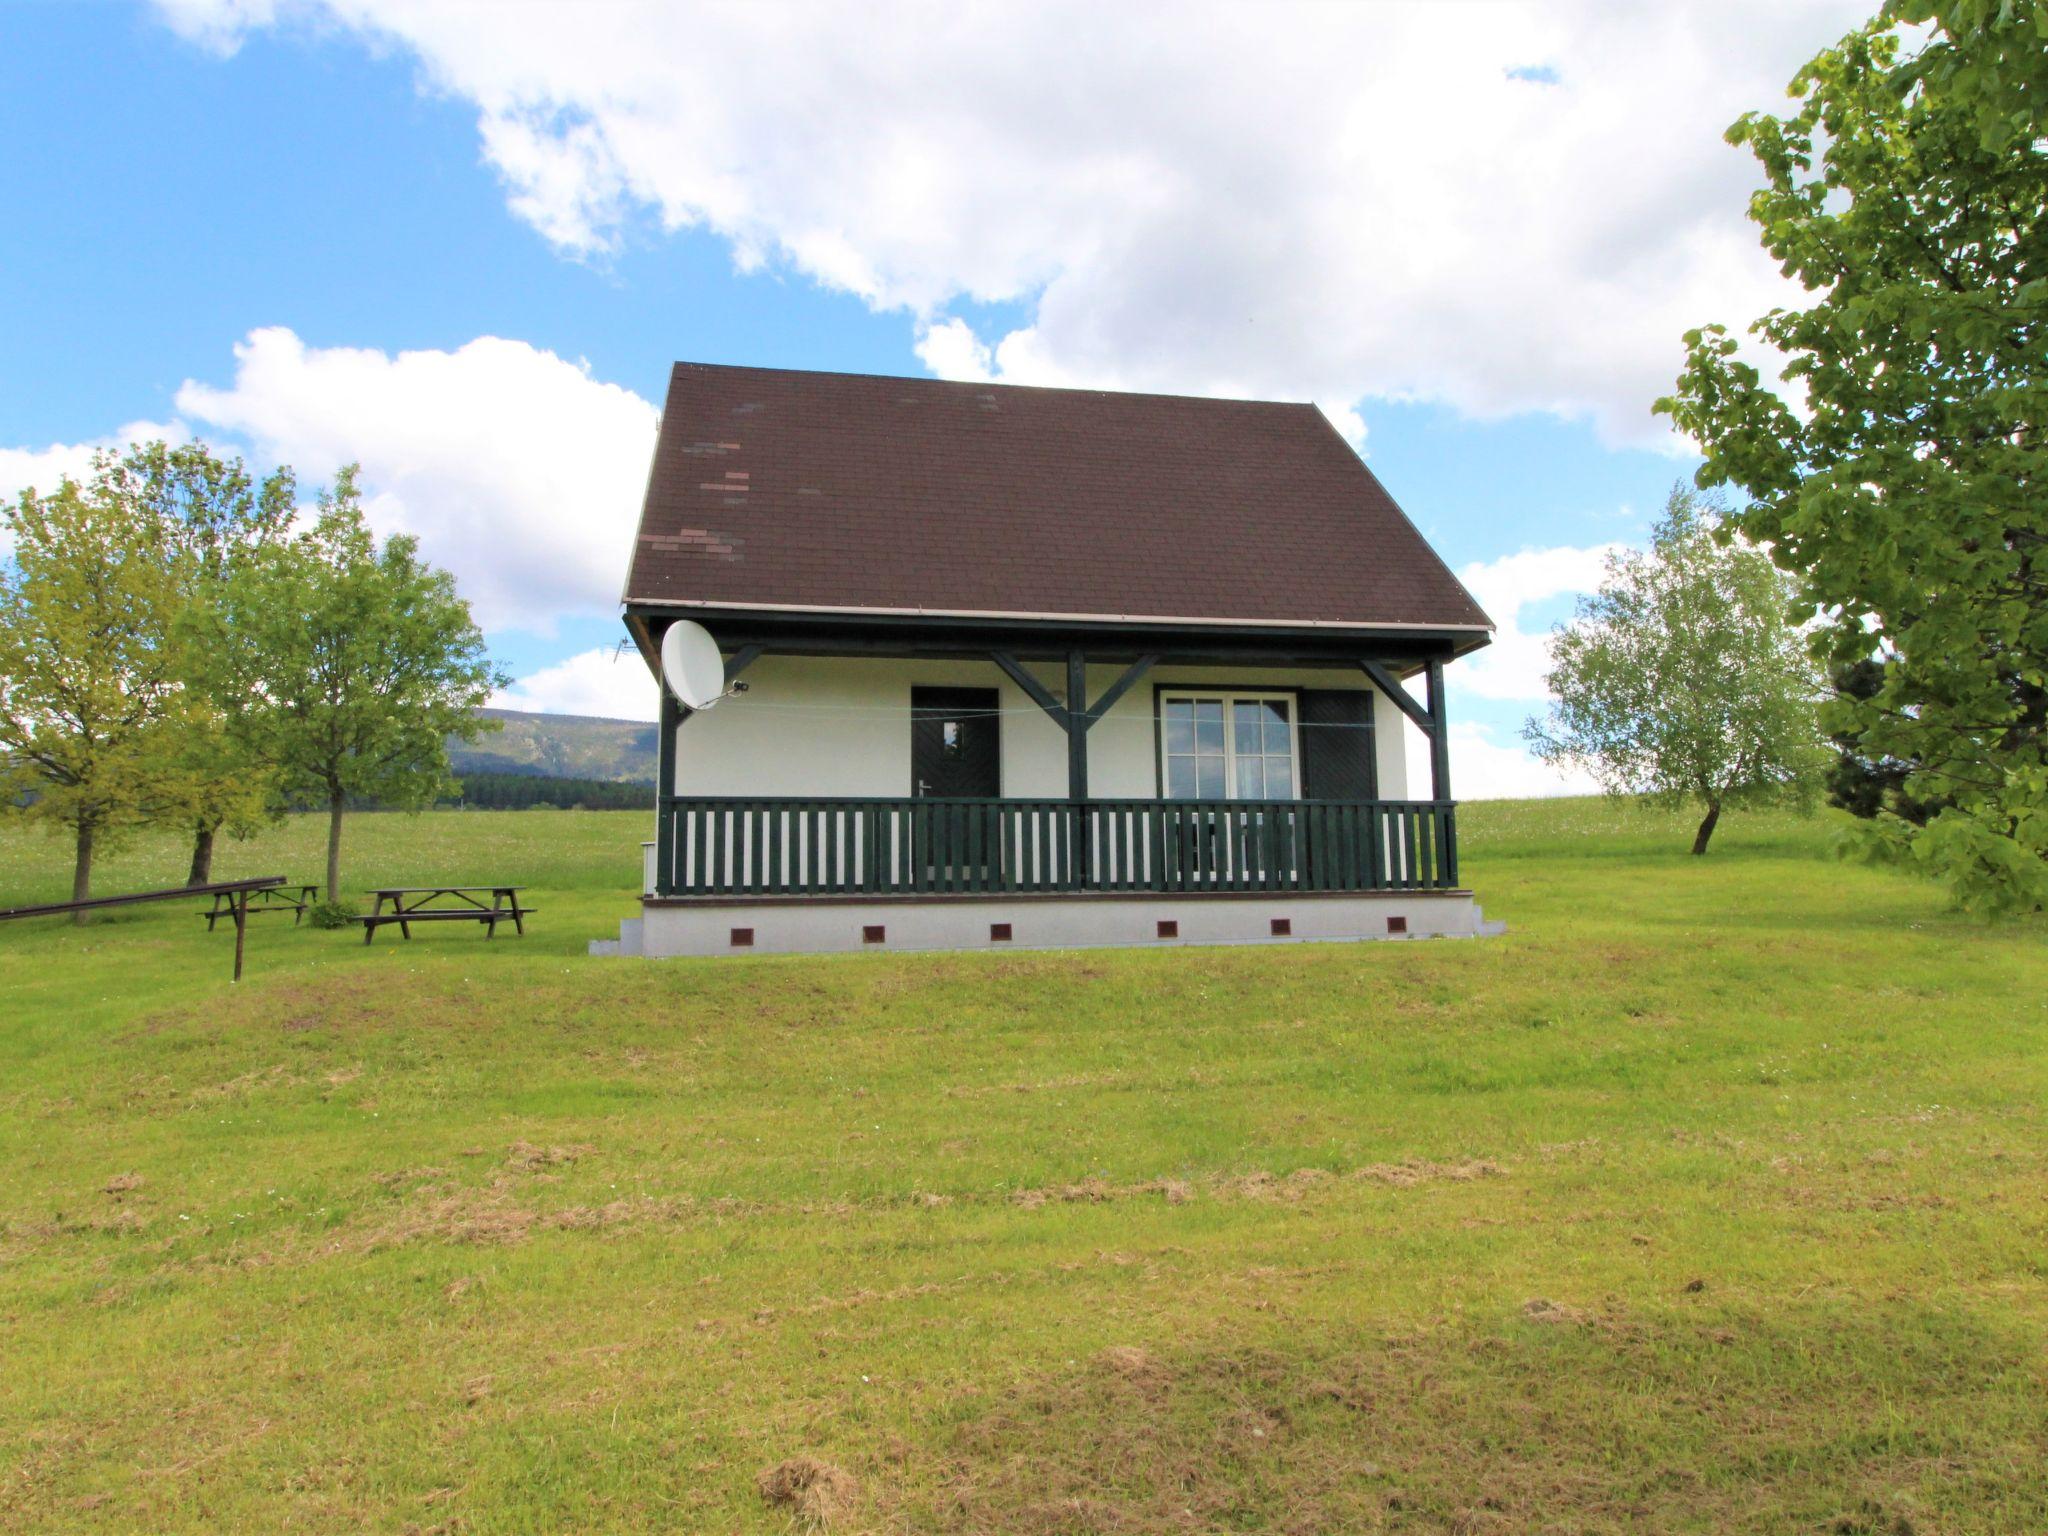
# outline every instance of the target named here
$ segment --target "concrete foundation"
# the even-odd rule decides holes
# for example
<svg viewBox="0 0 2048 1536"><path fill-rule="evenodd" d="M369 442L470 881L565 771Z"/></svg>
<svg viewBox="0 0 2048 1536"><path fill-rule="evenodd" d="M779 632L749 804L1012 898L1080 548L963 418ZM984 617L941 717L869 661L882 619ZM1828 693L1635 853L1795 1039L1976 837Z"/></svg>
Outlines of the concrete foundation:
<svg viewBox="0 0 2048 1536"><path fill-rule="evenodd" d="M645 900L641 918L622 922L620 940L593 941L591 953L664 957L768 953L1036 949L1286 943L1487 936L1505 931L1504 923L1487 923L1469 891L1388 892L1365 894L1292 894L1209 896L961 896L888 900L841 899Z"/></svg>

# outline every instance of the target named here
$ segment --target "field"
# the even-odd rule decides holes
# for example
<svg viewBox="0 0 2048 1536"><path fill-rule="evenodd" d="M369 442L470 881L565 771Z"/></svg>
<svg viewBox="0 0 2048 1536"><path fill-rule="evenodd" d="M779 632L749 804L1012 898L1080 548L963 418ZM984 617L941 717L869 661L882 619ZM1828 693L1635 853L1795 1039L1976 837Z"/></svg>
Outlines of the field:
<svg viewBox="0 0 2048 1536"><path fill-rule="evenodd" d="M1933 887L1829 857L1829 822L1733 817L1698 861L1683 818L1587 801L1468 807L1465 875L1511 933L1494 941L1208 950L642 963L584 957L631 909L644 816L547 812L353 818L348 883L519 878L542 910L524 941L448 924L408 944L254 921L245 982L228 985L230 945L178 902L73 928L41 919L0 929L0 1530L852 1531L2042 1532L2048 1517L2048 924L1989 927L1948 913ZM0 906L63 896L63 848L16 827L0 830ZM315 872L320 826L304 821L222 853L222 874ZM174 881L183 850L161 841L105 862L106 892Z"/></svg>

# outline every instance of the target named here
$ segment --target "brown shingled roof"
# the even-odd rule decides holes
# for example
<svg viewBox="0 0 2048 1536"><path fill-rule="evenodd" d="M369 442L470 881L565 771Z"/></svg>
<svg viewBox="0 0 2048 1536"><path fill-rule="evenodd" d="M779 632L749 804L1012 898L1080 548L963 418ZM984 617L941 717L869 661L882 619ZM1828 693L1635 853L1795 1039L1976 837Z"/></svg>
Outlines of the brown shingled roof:
<svg viewBox="0 0 2048 1536"><path fill-rule="evenodd" d="M1248 623L1469 628L1490 622L1351 449L1312 405L1010 386L678 363L672 377L625 595L629 603Z"/></svg>

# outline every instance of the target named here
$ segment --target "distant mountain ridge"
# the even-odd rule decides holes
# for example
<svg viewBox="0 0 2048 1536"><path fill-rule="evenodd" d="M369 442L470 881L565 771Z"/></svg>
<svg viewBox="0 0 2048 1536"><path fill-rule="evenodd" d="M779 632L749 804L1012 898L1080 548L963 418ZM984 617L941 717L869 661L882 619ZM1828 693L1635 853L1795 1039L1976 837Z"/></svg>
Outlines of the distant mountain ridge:
<svg viewBox="0 0 2048 1536"><path fill-rule="evenodd" d="M633 721L488 708L477 711L481 717L500 722L501 728L468 744L452 738L448 744L451 763L458 777L466 773L499 773L651 784L657 776L657 727L651 722Z"/></svg>

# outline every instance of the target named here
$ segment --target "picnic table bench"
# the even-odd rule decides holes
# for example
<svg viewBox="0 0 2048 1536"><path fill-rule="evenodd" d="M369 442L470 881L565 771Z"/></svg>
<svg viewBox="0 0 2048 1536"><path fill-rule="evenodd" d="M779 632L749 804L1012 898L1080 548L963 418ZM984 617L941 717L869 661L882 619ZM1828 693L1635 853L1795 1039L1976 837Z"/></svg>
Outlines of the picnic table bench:
<svg viewBox="0 0 2048 1536"><path fill-rule="evenodd" d="M289 910L294 911L294 926L298 925L308 907L316 901L320 886L316 883L292 884L269 885L247 893L243 899L245 915L252 916L262 912ZM234 919L237 897L232 891L214 890L211 910L197 914L206 920L208 933L214 932L216 922L223 918Z"/></svg>
<svg viewBox="0 0 2048 1536"><path fill-rule="evenodd" d="M378 927L396 922L404 938L410 939L410 926L415 922L470 921L484 924L488 938L494 938L498 922L512 920L518 933L523 935L523 918L538 909L518 900L523 887L508 885L482 886L450 886L433 887L375 888L368 893L376 897L372 913L356 918L365 926L365 944L370 943ZM492 898L488 904L478 898L486 893Z"/></svg>

